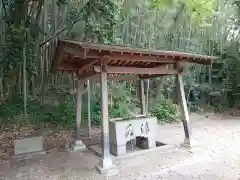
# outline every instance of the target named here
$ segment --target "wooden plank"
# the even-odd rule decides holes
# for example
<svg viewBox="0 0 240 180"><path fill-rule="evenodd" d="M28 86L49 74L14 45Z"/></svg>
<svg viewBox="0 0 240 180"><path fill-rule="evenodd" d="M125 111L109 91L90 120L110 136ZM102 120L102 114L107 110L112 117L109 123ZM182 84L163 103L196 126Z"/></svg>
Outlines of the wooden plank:
<svg viewBox="0 0 240 180"><path fill-rule="evenodd" d="M151 75L147 74L143 74L145 75L139 75L139 79L153 79L159 77L167 76L170 74L160 74L154 75L156 74L149 74ZM181 75L185 72L183 72L179 74L181 74ZM177 74L177 69L176 72ZM170 69L172 69L171 67Z"/></svg>
<svg viewBox="0 0 240 180"><path fill-rule="evenodd" d="M149 74L162 75L160 74L168 75L172 75L177 74L177 71L174 69L170 69L166 67L162 66L164 67L150 68L141 68L118 66L106 66L105 69L107 73L120 74L137 74L141 75L145 74ZM94 66L94 70L95 72L100 73L101 71L101 67L99 66Z"/></svg>
<svg viewBox="0 0 240 180"><path fill-rule="evenodd" d="M168 63L173 63L177 61L173 59L169 59L158 56L140 56L136 54L131 55L131 54L112 53L108 55L104 55L103 57L107 59L114 60L122 60L130 62L151 62Z"/></svg>
<svg viewBox="0 0 240 180"><path fill-rule="evenodd" d="M65 46L63 49L64 52L71 54L75 56L77 56L83 59L92 58L90 59L95 59L100 57L100 54L96 52L91 51L91 53L85 51L88 51L84 49L76 48Z"/></svg>
<svg viewBox="0 0 240 180"><path fill-rule="evenodd" d="M100 60L91 60L87 59L89 60L83 60L88 63L84 64L85 65L79 64L78 65L77 61L71 62L62 62L57 69L62 71L63 70L77 70L77 68L81 75L81 72L85 71L92 66L98 62Z"/></svg>

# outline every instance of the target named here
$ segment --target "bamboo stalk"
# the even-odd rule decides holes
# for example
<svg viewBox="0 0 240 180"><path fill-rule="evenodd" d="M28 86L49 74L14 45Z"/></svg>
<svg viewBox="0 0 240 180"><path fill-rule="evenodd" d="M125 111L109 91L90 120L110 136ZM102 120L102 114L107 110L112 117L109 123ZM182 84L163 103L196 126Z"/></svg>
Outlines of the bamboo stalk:
<svg viewBox="0 0 240 180"><path fill-rule="evenodd" d="M41 66L40 64L41 72L41 104L42 105L44 104L44 100L45 82L45 77L48 77L48 63L49 65L48 58L48 53L49 47L46 43L45 47L41 47ZM48 24L48 2L45 2L42 15L42 25L44 32L47 32L48 28L47 26ZM46 35L44 35L43 38L44 42L46 39ZM47 83L48 82L48 78L46 78ZM46 73L45 70L45 65L46 67ZM42 49L45 48L45 50Z"/></svg>
<svg viewBox="0 0 240 180"><path fill-rule="evenodd" d="M27 78L26 65L27 61L26 63L26 42L24 42L23 47L22 53L24 54L22 54L23 60L23 90L24 106L24 115L26 119L27 116Z"/></svg>
<svg viewBox="0 0 240 180"><path fill-rule="evenodd" d="M5 37L4 29L5 27L4 21L3 16L4 18L3 13L4 13L3 11L2 2L0 2L0 46L3 47L4 47L5 41L4 37ZM1 74L0 81L0 92L1 102L5 101L4 100L4 94L3 81L4 75L3 71L4 69L3 64L1 64L0 69ZM3 60L4 56L4 50L5 49L1 48L0 55L0 63Z"/></svg>

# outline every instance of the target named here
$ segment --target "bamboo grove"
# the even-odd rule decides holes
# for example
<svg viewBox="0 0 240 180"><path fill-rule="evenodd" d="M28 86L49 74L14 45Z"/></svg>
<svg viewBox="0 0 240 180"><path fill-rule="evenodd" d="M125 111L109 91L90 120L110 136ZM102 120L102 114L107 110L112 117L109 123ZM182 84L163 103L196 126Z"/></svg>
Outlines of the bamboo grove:
<svg viewBox="0 0 240 180"><path fill-rule="evenodd" d="M50 91L55 96L60 96L60 91L74 92L75 80L71 77L61 74L54 76L49 72L57 40L61 38L99 43L125 45L133 47L180 51L219 56L218 60L210 69L203 66L190 66L185 76L187 96L190 106L199 106L202 102L213 105L232 106L238 105L239 79L238 68L240 64L239 47L239 1L195 0L189 0L185 1L179 0L99 0L37 0L33 1L29 0L0 0L0 95L1 113L9 111L8 102L12 101L16 96L20 97L21 107L18 114L22 114L26 117L32 111L28 104L36 99L43 107ZM146 84L149 102L153 99L172 98L173 90L172 81L170 77L147 81ZM110 82L110 100L115 101L127 96L127 102L134 101L137 92L136 87L138 82ZM92 82L91 94L97 98L98 83ZM220 98L220 104L218 96L225 98ZM117 109L123 107L118 105ZM97 106L94 102L92 106Z"/></svg>

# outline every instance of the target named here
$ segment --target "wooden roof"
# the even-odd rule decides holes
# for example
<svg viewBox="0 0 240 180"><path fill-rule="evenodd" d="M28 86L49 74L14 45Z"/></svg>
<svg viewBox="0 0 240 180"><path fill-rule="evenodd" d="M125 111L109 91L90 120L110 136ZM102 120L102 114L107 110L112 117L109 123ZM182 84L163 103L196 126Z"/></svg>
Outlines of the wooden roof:
<svg viewBox="0 0 240 180"><path fill-rule="evenodd" d="M56 50L52 65L52 72L61 72L65 71L77 74L78 78L86 78L92 76L101 72L101 65L104 60L105 70L110 74L138 74L143 77L147 77L149 78L157 76L176 74L178 72L171 66L184 62L184 66L186 62L191 63L205 64L207 65L212 63L215 57L186 53L170 51L165 51L146 49L138 49L127 47L108 45L94 44L83 42L63 40L59 40Z"/></svg>

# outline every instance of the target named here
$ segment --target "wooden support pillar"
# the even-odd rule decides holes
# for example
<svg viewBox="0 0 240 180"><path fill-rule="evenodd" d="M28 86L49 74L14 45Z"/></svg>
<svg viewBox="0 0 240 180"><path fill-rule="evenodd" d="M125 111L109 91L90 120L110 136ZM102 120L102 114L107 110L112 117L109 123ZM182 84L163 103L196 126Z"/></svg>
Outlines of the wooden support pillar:
<svg viewBox="0 0 240 180"><path fill-rule="evenodd" d="M186 147L190 147L191 143L190 142L191 129L190 128L190 121L188 109L187 105L187 101L186 101L184 88L183 79L181 74L178 74L176 77L176 87L178 94L179 104L182 112L183 120L182 119L183 124L185 137L184 142L182 145Z"/></svg>
<svg viewBox="0 0 240 180"><path fill-rule="evenodd" d="M76 107L77 105L76 112L76 128L77 132L76 136L77 135L76 139L79 140L81 139L80 129L81 125L82 115L81 117L82 111L82 94L84 86L84 84L82 80L78 80L77 87L77 98Z"/></svg>
<svg viewBox="0 0 240 180"><path fill-rule="evenodd" d="M147 82L146 94L145 99L145 109L147 115L149 111L149 89L150 83L150 79L148 79Z"/></svg>
<svg viewBox="0 0 240 180"><path fill-rule="evenodd" d="M112 159L110 153L109 125L108 114L108 99L107 80L107 74L104 70L104 67L102 67L101 71L101 76L100 80L101 84L101 132L102 130L101 135L102 151L102 155L101 159L99 163L96 167L97 170L102 174L114 175L118 173L118 171L112 161Z"/></svg>
<svg viewBox="0 0 240 180"><path fill-rule="evenodd" d="M76 143L73 150L76 151L81 150L86 148L86 147L82 141L81 136L80 127L81 129L82 113L82 96L84 88L84 81L82 80L78 80L77 85L77 90L76 107L77 105L76 110Z"/></svg>
<svg viewBox="0 0 240 180"><path fill-rule="evenodd" d="M140 85L139 90L140 94L139 92L140 99L141 113L141 115L146 115L146 105L145 100L144 85L144 80L140 80Z"/></svg>
<svg viewBox="0 0 240 180"><path fill-rule="evenodd" d="M88 137L91 138L91 93L90 80L87 81L88 93L87 97L88 99Z"/></svg>

